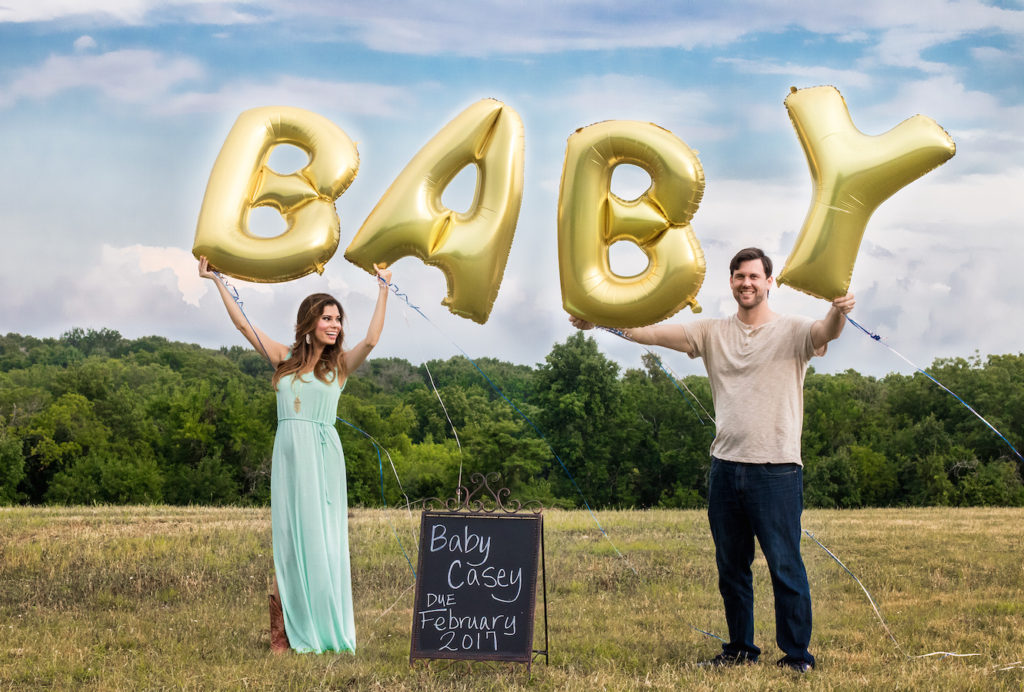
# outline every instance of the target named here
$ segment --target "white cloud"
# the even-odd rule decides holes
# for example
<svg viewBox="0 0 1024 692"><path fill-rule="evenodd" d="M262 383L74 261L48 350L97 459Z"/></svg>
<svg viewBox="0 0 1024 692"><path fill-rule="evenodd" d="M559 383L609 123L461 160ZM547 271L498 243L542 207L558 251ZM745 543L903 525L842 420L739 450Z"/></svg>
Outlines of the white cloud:
<svg viewBox="0 0 1024 692"><path fill-rule="evenodd" d="M717 13L702 6L689 5L683 10L670 5L630 6L614 2L582 0L554 3L538 3L526 9L521 2L505 0L469 3L433 3L426 5L413 0L386 6L370 2L353 2L342 5L317 5L315 10L344 26L355 29L359 40L373 50L417 54L491 55L496 54L542 54L561 51L611 49L627 47L692 47L727 44L750 32L749 22L726 21Z"/></svg>
<svg viewBox="0 0 1024 692"><path fill-rule="evenodd" d="M874 36L879 36L872 58L882 64L911 67L931 72L941 69L935 62L921 57L925 50L978 33L1017 35L1024 29L1024 10L995 7L976 0L923 0L913 3L871 0L854 3L794 3L790 0L747 0L725 3L624 4L610 0L571 0L526 6L519 0L483 0L467 2L400 0L383 4L372 0L349 0L343 3L298 0L282 5L265 0L238 3L233 0L16 0L0 9L0 22L40 22L76 20L94 26L157 24L206 24L220 26L260 23L287 31L317 29L311 40L356 40L374 51L429 55L461 55L544 54L556 52L668 47L686 49L727 46L760 34L775 34L796 29L827 35L841 42L871 44Z"/></svg>
<svg viewBox="0 0 1024 692"><path fill-rule="evenodd" d="M46 22L93 15L96 19L119 23L138 23L151 3L143 0L12 0L8 0L0 9L0 22Z"/></svg>
<svg viewBox="0 0 1024 692"><path fill-rule="evenodd" d="M948 70L947 66L941 62L923 59L922 55L925 51L935 46L950 43L962 37L962 32L953 30L942 32L934 32L922 31L915 27L910 29L898 28L884 32L881 39L871 51L873 58L865 61L869 65L876 62L882 65L917 69L927 73L940 74Z"/></svg>
<svg viewBox="0 0 1024 692"><path fill-rule="evenodd" d="M837 40L841 43L865 43L869 41L870 37L868 33L862 30L856 30L848 32L837 37Z"/></svg>
<svg viewBox="0 0 1024 692"><path fill-rule="evenodd" d="M408 112L414 98L409 89L362 82L337 82L288 75L261 82L230 83L213 92L185 92L167 98L161 105L161 112L168 114L238 112L250 108L255 104L285 104L321 112L339 112L357 115L392 117Z"/></svg>
<svg viewBox="0 0 1024 692"><path fill-rule="evenodd" d="M39 65L20 70L9 84L0 91L0 109L27 100L43 100L70 90L93 90L114 101L142 105L164 115L178 115L188 113L207 113L240 112L257 104L284 104L307 108L315 111L391 117L408 112L413 98L409 89L361 82L339 82L292 76L281 76L263 81L230 82L215 92L183 91L182 86L206 76L206 69L192 58L170 56L156 51L133 49L98 54L52 55ZM86 35L74 43L82 51L96 44Z"/></svg>
<svg viewBox="0 0 1024 692"><path fill-rule="evenodd" d="M777 63L771 60L753 60L737 58L717 58L716 61L733 65L742 74L780 75L792 77L796 86L803 84L825 85L830 84L847 85L853 87L868 87L872 81L869 74L860 70L846 70L817 65L803 65L791 63Z"/></svg>
<svg viewBox="0 0 1024 692"><path fill-rule="evenodd" d="M139 104L153 104L165 97L176 85L202 77L203 71L198 62L189 58L171 57L149 50L132 49L114 51L98 55L50 56L38 67L23 69L0 93L0 107L9 106L23 100L42 100L69 89L93 89L116 101Z"/></svg>
<svg viewBox="0 0 1024 692"><path fill-rule="evenodd" d="M97 47L95 39L88 35L83 35L74 41L73 48L78 53L87 52Z"/></svg>
<svg viewBox="0 0 1024 692"><path fill-rule="evenodd" d="M887 114L889 118L904 119L920 112L939 121L966 123L992 122L992 118L1003 118L1003 107L992 93L968 89L962 82L951 75L947 74L923 80L903 81L896 96L888 101L863 109L869 116L880 118Z"/></svg>
<svg viewBox="0 0 1024 692"><path fill-rule="evenodd" d="M198 276L196 261L191 253L181 248L171 247L151 247L140 245L118 248L103 244L102 251L102 271L106 273L119 271L127 267L135 266L143 272L148 273L170 270L175 276L178 289L184 302L198 307L200 298L206 293L208 282Z"/></svg>
<svg viewBox="0 0 1024 692"><path fill-rule="evenodd" d="M957 156L950 165L964 172L990 172L1016 168L1024 158L1024 131L1020 128L1024 118L1024 106L1003 103L992 93L968 88L960 81L949 74L922 80L904 82L894 98L863 107L851 102L851 112L858 127L867 134L877 134L890 129L903 120L919 113L929 116L950 133L957 145Z"/></svg>
<svg viewBox="0 0 1024 692"><path fill-rule="evenodd" d="M700 89L685 89L645 75L612 73L579 78L569 83L566 89L554 94L555 100L548 105L549 110L557 112L559 118L574 123L566 132L566 136L577 127L608 119L650 122L679 133L694 141L722 139L729 131L716 119L720 106L711 95Z"/></svg>
<svg viewBox="0 0 1024 692"><path fill-rule="evenodd" d="M9 0L0 7L0 22L79 22L93 26L141 25L147 23L196 23L225 24L250 23L257 20L262 12L252 14L239 9L239 3L234 0Z"/></svg>
<svg viewBox="0 0 1024 692"><path fill-rule="evenodd" d="M588 0L539 4L526 12L519 0L494 0L471 3L424 3L408 0L383 6L372 2L349 2L339 6L307 2L289 8L319 16L325 22L353 28L359 40L373 50L395 53L481 55L508 54L535 54L580 50L669 47L686 49L730 45L759 34L781 33L795 28L828 35L847 43L870 43L872 34L884 33L876 58L888 63L930 69L930 62L919 57L921 51L975 32L1014 33L1024 27L1024 12L992 7L976 1L929 0L915 3L895 3L888 0L869 0L858 3L794 3L790 0L637 5Z"/></svg>
<svg viewBox="0 0 1024 692"><path fill-rule="evenodd" d="M972 57L980 62L991 63L999 63L1011 59L1013 56L1006 51L990 46L979 46L970 48L970 53Z"/></svg>

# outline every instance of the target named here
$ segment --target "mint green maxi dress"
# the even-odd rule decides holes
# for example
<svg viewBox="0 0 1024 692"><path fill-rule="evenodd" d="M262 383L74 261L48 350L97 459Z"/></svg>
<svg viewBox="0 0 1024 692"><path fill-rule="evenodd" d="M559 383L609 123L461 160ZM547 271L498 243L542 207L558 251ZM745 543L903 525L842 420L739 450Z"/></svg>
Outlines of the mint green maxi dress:
<svg viewBox="0 0 1024 692"><path fill-rule="evenodd" d="M280 379L277 388L278 424L272 458L271 503L274 564L284 615L285 627L291 647L298 652L355 651L355 630L351 584L347 522L347 488L343 450L335 425L339 397L344 385L323 382L310 373L300 376L293 375Z"/></svg>

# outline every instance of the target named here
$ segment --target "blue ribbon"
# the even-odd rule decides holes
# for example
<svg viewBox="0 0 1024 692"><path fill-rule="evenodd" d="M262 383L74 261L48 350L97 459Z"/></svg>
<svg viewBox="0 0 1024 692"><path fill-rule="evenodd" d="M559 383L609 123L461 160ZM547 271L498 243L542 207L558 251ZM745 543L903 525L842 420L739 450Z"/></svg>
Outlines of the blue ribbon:
<svg viewBox="0 0 1024 692"><path fill-rule="evenodd" d="M684 393L685 384L666 368L661 357L653 352L645 346L627 336L623 331L616 329L602 326L597 328L613 334L631 343L639 345L650 355L655 359L659 367L666 375L680 393L684 395L684 399L697 416L700 423L704 426L705 422L704 419ZM686 392L693 398L712 422L715 422L714 418L703 406L700 401L687 387Z"/></svg>
<svg viewBox="0 0 1024 692"><path fill-rule="evenodd" d="M879 334L873 333L858 323L847 315L846 319L873 340L884 346L895 354L952 396L980 420L1004 442L1023 463L1024 457L1005 436L983 417L962 398L940 382L929 373L919 367L886 343Z"/></svg>
<svg viewBox="0 0 1024 692"><path fill-rule="evenodd" d="M385 508L388 506L386 501L384 489L384 475L382 461L381 448L373 437L358 427L337 415L336 419L365 436L371 443L375 449L378 457L378 462L380 481L381 500ZM389 521L393 534L405 557L415 580L416 576L416 572L397 532L393 524Z"/></svg>

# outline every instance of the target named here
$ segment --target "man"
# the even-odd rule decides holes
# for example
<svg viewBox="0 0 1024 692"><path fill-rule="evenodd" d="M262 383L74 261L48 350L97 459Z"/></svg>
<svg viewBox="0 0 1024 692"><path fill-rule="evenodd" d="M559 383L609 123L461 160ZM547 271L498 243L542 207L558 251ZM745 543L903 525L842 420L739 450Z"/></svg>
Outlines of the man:
<svg viewBox="0 0 1024 692"><path fill-rule="evenodd" d="M738 307L736 315L722 319L702 319L688 325L658 325L624 330L627 337L640 343L663 346L703 359L709 376L716 416L716 436L711 447L712 463L708 487L709 517L729 635L721 653L703 665L723 666L757 662L761 650L754 643L752 568L755 536L769 565L775 600L776 642L785 655L777 664L803 673L814 667L814 658L808 650L812 621L809 587L800 552L803 481L800 446L803 414L803 382L809 358L824 355L828 342L838 337L855 302L852 293L833 301L828 314L821 320L777 314L766 303L773 282L771 260L758 248L747 248L737 253L730 263L730 285ZM590 329L594 324L574 317L569 320L579 329Z"/></svg>

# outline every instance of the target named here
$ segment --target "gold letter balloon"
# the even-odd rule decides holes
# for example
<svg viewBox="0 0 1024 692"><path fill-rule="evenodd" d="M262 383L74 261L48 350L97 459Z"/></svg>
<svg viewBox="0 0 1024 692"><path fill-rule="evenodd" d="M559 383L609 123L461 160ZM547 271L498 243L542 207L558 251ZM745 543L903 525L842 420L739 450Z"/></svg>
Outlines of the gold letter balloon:
<svg viewBox="0 0 1024 692"><path fill-rule="evenodd" d="M865 227L875 209L898 190L955 155L955 144L948 134L932 119L919 115L909 118L888 132L878 136L866 136L854 126L843 98L835 87L823 86L790 91L785 103L808 161L814 188L812 204L794 247L778 280L808 294L830 300L847 293Z"/></svg>
<svg viewBox="0 0 1024 692"><path fill-rule="evenodd" d="M481 323L486 322L499 289L518 218L522 196L524 135L521 120L513 109L494 99L485 99L467 108L433 137L411 160L373 209L346 250L345 258L372 273L374 263L393 263L396 259L411 255L441 269L447 279L447 296L441 301L453 313ZM476 191L469 211L458 213L445 207L440 199L445 188L465 166L476 166Z"/></svg>
<svg viewBox="0 0 1024 692"><path fill-rule="evenodd" d="M193 250L195 257L205 255L213 267L234 277L257 282L283 282L314 272L322 273L325 264L335 253L340 239L339 222L334 202L352 182L358 170L358 155L355 145L339 127L320 115L294 107L262 107L248 110L241 114L229 133L213 167L200 212ZM257 237L248 230L249 211L258 206L269 206L281 213L287 224L286 232L272 238ZM295 145L309 154L309 164L289 176L279 174L269 168L267 161L273 147L282 144Z"/></svg>
<svg viewBox="0 0 1024 692"><path fill-rule="evenodd" d="M613 328L641 326L661 321L688 305L696 312L701 311L695 299L705 276L704 253L689 223L699 205L704 189L704 172L695 152L669 131L650 123L627 121L605 121L577 130L568 140L558 207L558 247L563 306L572 315ZM628 163L644 169L651 176L651 186L635 200L626 201L613 194L610 187L614 167ZM648 267L636 276L615 275L610 266L609 248L618 241L634 242L648 257Z"/></svg>

